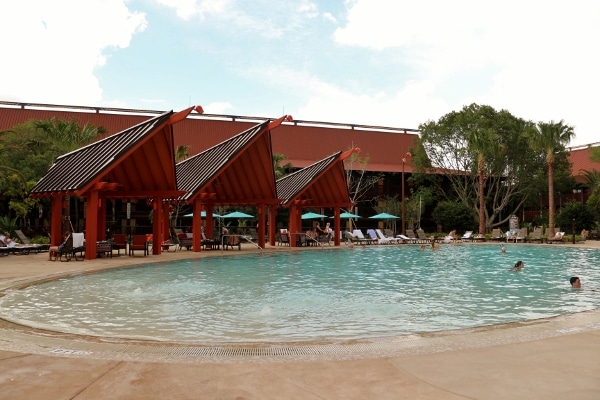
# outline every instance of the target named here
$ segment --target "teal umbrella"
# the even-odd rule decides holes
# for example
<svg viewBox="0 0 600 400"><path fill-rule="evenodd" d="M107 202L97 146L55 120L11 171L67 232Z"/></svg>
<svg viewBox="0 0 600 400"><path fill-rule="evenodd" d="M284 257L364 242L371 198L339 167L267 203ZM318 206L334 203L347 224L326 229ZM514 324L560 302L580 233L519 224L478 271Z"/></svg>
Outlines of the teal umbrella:
<svg viewBox="0 0 600 400"><path fill-rule="evenodd" d="M206 211L201 211L201 218L205 218L206 216ZM222 216L221 215L214 213L212 214L213 218L217 218ZM183 217L193 217L193 213L191 213L183 215Z"/></svg>
<svg viewBox="0 0 600 400"><path fill-rule="evenodd" d="M305 220L306 219L312 219L325 218L326 216L327 215L318 214L313 212L309 212L304 214L301 216L301 219Z"/></svg>
<svg viewBox="0 0 600 400"><path fill-rule="evenodd" d="M242 212L236 211L225 215L222 215L221 218L254 218L254 216Z"/></svg>
<svg viewBox="0 0 600 400"><path fill-rule="evenodd" d="M343 219L360 218L360 216L349 212L345 212L340 214L340 218ZM332 217L330 218L335 218L333 217Z"/></svg>
<svg viewBox="0 0 600 400"><path fill-rule="evenodd" d="M369 217L371 219L396 219L400 218L400 217L386 213L382 213Z"/></svg>

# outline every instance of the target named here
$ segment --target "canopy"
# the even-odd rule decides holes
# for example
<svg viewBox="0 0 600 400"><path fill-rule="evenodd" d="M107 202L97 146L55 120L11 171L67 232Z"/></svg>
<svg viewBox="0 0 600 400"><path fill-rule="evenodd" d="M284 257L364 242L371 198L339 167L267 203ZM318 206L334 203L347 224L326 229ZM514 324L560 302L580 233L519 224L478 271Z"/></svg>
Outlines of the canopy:
<svg viewBox="0 0 600 400"><path fill-rule="evenodd" d="M222 215L221 218L254 218L254 216L242 212L236 211L225 215Z"/></svg>
<svg viewBox="0 0 600 400"><path fill-rule="evenodd" d="M360 218L360 216L349 212L345 212L340 214L340 218L343 219ZM333 217L332 217L330 218L335 218Z"/></svg>
<svg viewBox="0 0 600 400"><path fill-rule="evenodd" d="M375 215L368 218L375 219L396 219L400 218L400 217L386 213L382 213Z"/></svg>
<svg viewBox="0 0 600 400"><path fill-rule="evenodd" d="M311 219L326 218L326 215L318 214L313 212L309 212L304 214L301 216L301 219L305 220L306 219Z"/></svg>
<svg viewBox="0 0 600 400"><path fill-rule="evenodd" d="M206 211L202 210L204 211L201 211L201 217L204 218L206 217ZM221 215L214 213L212 214L213 218L217 218L222 216ZM183 217L193 217L193 213L191 213L183 215Z"/></svg>

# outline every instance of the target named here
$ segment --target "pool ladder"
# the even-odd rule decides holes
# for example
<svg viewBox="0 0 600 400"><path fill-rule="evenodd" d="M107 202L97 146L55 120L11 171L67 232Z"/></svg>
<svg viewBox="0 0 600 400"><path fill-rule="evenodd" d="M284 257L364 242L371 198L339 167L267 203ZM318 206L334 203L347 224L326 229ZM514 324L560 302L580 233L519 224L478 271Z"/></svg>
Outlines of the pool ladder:
<svg viewBox="0 0 600 400"><path fill-rule="evenodd" d="M242 240L243 240L253 245L258 248L261 252L262 253L263 252L263 248L262 248L255 242L249 237L244 235L238 234L225 234L227 235L222 235L221 240L221 251L222 255L225 247L225 238L230 237L238 237L240 240L240 244Z"/></svg>

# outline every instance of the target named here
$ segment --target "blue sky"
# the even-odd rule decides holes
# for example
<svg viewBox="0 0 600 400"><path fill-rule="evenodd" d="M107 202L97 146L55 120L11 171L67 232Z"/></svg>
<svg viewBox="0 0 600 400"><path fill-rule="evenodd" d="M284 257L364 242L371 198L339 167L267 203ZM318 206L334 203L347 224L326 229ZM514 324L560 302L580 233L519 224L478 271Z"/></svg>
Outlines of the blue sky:
<svg viewBox="0 0 600 400"><path fill-rule="evenodd" d="M563 120L576 128L572 146L600 141L597 118L600 62L600 3L592 1L505 1L501 2L426 0L418 2L399 0L298 1L246 0L24 0L1 2L0 9L0 32L3 60L0 64L0 100L6 101L161 110L178 110L200 103L207 113L271 117L291 114L295 119L413 128L473 102L507 110L516 116L535 121Z"/></svg>

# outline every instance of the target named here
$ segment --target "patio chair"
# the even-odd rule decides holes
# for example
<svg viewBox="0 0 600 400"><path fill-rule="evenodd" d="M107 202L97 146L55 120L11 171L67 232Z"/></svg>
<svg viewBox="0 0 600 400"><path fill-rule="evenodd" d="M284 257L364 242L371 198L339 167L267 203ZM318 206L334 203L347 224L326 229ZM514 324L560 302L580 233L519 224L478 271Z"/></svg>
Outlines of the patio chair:
<svg viewBox="0 0 600 400"><path fill-rule="evenodd" d="M407 237L412 241L415 243L421 243L420 239L417 237L412 229L408 229L407 231L406 229L406 237Z"/></svg>
<svg viewBox="0 0 600 400"><path fill-rule="evenodd" d="M72 233L73 243L72 255L76 261L84 261L85 245L85 237L84 233L80 232L78 233Z"/></svg>
<svg viewBox="0 0 600 400"><path fill-rule="evenodd" d="M11 253L11 249L7 247L5 243L1 241L0 242L0 256L7 256Z"/></svg>
<svg viewBox="0 0 600 400"><path fill-rule="evenodd" d="M290 244L289 235L286 230L286 232L280 232L278 244L281 246L285 245L289 246Z"/></svg>
<svg viewBox="0 0 600 400"><path fill-rule="evenodd" d="M228 236L224 236L223 238L224 240L223 245L225 250L228 250L228 248L234 249L232 248L237 247L239 248L237 249L241 251L241 241L239 236L237 235L232 235Z"/></svg>
<svg viewBox="0 0 600 400"><path fill-rule="evenodd" d="M60 260L61 261L66 262L70 261L73 255L73 234L70 234L62 245L57 248L49 250L49 259L52 261Z"/></svg>
<svg viewBox="0 0 600 400"><path fill-rule="evenodd" d="M414 232L412 238L406 235L400 234L399 233L396 237L397 240L402 241L402 243L411 243L416 244L418 240L415 236L414 238Z"/></svg>
<svg viewBox="0 0 600 400"><path fill-rule="evenodd" d="M123 249L126 253L127 246L126 239L126 235L124 234L113 234L112 237L112 250L117 249L118 251L118 255L120 255L120 250Z"/></svg>
<svg viewBox="0 0 600 400"><path fill-rule="evenodd" d="M131 244L129 246L129 256L131 256L135 255L135 251L143 251L144 256L147 256L149 253L148 248L148 244L147 235L133 235Z"/></svg>
<svg viewBox="0 0 600 400"><path fill-rule="evenodd" d="M211 238L207 238L204 232L201 233L202 237L201 244L203 248L208 249L212 249L214 248L219 249L220 244L219 240Z"/></svg>
<svg viewBox="0 0 600 400"><path fill-rule="evenodd" d="M184 247L188 250L190 250L193 244L193 238L188 236L186 233L178 233L177 235L178 243L178 247L175 249L181 251Z"/></svg>

